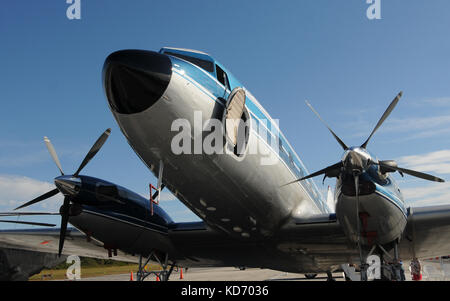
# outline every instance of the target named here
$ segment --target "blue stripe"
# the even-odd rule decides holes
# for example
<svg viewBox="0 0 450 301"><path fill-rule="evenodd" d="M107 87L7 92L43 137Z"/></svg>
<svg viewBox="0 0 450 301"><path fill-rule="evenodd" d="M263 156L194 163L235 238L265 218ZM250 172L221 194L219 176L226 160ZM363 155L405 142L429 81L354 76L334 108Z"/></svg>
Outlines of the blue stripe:
<svg viewBox="0 0 450 301"><path fill-rule="evenodd" d="M383 197L392 203L401 210L405 217L407 216L407 211L404 205L404 202L403 202L390 192L390 191L375 183L376 188L376 192L381 196Z"/></svg>

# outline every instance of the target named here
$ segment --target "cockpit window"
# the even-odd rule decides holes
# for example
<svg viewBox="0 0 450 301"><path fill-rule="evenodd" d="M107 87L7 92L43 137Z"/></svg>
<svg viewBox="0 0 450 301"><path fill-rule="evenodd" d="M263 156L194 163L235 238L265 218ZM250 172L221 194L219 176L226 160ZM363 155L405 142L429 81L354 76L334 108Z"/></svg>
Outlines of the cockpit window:
<svg viewBox="0 0 450 301"><path fill-rule="evenodd" d="M96 193L98 200L103 201L111 201L118 200L119 194L118 195L118 190L116 185L111 185L101 184L101 183L96 185Z"/></svg>
<svg viewBox="0 0 450 301"><path fill-rule="evenodd" d="M197 58L196 58L181 54L168 51L165 51L164 54L165 54L177 57L187 61L198 66L199 67L209 72L214 72L214 66L213 62Z"/></svg>
<svg viewBox="0 0 450 301"><path fill-rule="evenodd" d="M216 65L216 69L217 77L218 81L223 84L226 88L230 90L230 87L227 75L223 70L223 69Z"/></svg>

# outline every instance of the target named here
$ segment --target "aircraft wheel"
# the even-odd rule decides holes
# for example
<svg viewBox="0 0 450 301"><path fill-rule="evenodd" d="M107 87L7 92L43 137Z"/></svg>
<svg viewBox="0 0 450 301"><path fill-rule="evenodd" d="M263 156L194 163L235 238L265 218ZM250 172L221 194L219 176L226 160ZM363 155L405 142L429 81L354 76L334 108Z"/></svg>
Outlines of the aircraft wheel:
<svg viewBox="0 0 450 301"><path fill-rule="evenodd" d="M314 274L310 273L308 274L304 274L307 279L312 279L316 278L317 274Z"/></svg>

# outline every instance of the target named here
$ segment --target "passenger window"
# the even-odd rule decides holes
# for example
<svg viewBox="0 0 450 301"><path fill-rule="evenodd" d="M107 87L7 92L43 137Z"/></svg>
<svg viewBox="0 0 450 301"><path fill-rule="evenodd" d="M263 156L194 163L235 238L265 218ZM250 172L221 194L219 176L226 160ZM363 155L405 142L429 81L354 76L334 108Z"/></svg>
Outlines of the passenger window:
<svg viewBox="0 0 450 301"><path fill-rule="evenodd" d="M226 89L231 90L230 87L227 75L217 64L216 67L217 78L220 83L225 86Z"/></svg>
<svg viewBox="0 0 450 301"><path fill-rule="evenodd" d="M289 152L288 156L289 154L289 160L291 165L294 165L294 161L293 156L291 152Z"/></svg>

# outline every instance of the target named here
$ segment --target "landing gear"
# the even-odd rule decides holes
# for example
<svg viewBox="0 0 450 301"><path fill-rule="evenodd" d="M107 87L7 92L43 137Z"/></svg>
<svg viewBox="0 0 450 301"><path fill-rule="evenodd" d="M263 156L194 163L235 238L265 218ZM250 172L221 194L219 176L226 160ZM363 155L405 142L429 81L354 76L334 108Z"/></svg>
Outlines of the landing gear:
<svg viewBox="0 0 450 301"><path fill-rule="evenodd" d="M331 271L327 271L327 281L335 281L335 279L334 279L332 274Z"/></svg>
<svg viewBox="0 0 450 301"><path fill-rule="evenodd" d="M405 281L404 270L398 252L398 242L397 240L389 247L393 247L393 256L381 245L374 245L368 254L362 258L362 262L360 266L360 271L359 276L356 272L355 268L347 265L342 265L342 268L346 277L353 281L366 281L371 280L394 281Z"/></svg>
<svg viewBox="0 0 450 301"><path fill-rule="evenodd" d="M396 282L397 281L405 281L404 268L403 270L402 262L399 257L398 248L398 242L397 240L394 244L394 259L392 264L392 268L394 272Z"/></svg>
<svg viewBox="0 0 450 301"><path fill-rule="evenodd" d="M148 276L152 275L152 274L156 276L157 281L168 281L171 274L175 266L174 262L169 265L168 255L166 252L163 263L157 254L153 250L145 261L145 264L142 264L142 260L143 258L141 254L139 261L139 269L137 273L137 281L144 281ZM146 271L146 267L152 259L159 263L162 268L162 271Z"/></svg>
<svg viewBox="0 0 450 301"><path fill-rule="evenodd" d="M308 274L304 274L305 278L308 279L315 279L317 276L317 274L314 274L310 273Z"/></svg>
<svg viewBox="0 0 450 301"><path fill-rule="evenodd" d="M391 260L389 264L385 265L383 263L383 254L392 259L392 256L380 245L374 244L367 256L364 256L361 241L361 236L364 235L368 240L369 245L372 245L372 239L375 233L367 232L367 223L368 213L364 212L360 212L359 195L359 183L360 171L356 169L353 173L355 189L356 203L356 241L359 253L360 261L360 281L368 281L368 272L369 272L372 280L379 279L383 279L387 268L391 275L389 280L398 281L404 280L404 272L398 256L398 238L393 242L394 256L393 260ZM374 258L370 258L376 249L382 257ZM362 222L363 231L361 232L361 223Z"/></svg>

